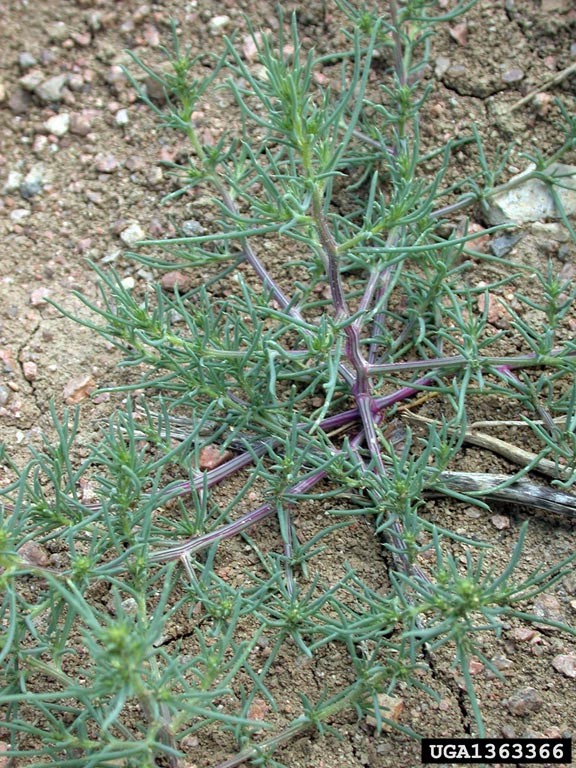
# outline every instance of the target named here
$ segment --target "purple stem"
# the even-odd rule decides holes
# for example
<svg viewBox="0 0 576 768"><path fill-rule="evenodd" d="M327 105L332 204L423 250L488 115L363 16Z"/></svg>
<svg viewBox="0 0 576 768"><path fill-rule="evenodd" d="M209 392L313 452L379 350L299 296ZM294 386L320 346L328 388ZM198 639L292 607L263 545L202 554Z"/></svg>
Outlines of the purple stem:
<svg viewBox="0 0 576 768"><path fill-rule="evenodd" d="M188 556L209 546L215 542L230 538L242 532L256 523L266 518L275 511L275 503L267 502L235 521L203 535L189 540L177 546L154 552L149 557L150 562L168 561ZM307 477L290 487L288 493L295 495L306 492L327 476L327 471L321 470Z"/></svg>

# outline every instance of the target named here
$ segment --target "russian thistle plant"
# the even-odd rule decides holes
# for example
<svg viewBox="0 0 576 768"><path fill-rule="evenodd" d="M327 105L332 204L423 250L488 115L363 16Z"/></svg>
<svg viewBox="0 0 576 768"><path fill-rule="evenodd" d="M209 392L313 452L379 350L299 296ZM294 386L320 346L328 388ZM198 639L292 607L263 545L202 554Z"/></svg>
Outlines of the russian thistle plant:
<svg viewBox="0 0 576 768"><path fill-rule="evenodd" d="M418 127L429 90L423 80L433 27L454 18L472 4L435 17L430 2L389 0L386 13L361 12L344 0L339 5L348 21L348 49L320 57L300 43L296 16L279 27L278 40L253 32L259 67L247 65L232 39L219 59L192 57L174 37L167 70L157 71L133 59L165 91L164 105L139 94L167 128L182 132L189 144L189 157L170 166L176 185L168 200L199 191L210 200L212 223L208 231L148 243L156 255L133 254L150 267L191 270L197 287L170 296L156 283L142 297L126 289L116 274L98 269L102 294L85 323L122 350L127 365L141 370L141 379L122 388L145 393L114 416L79 468L70 459L78 418L54 418L59 440L45 445L6 490L2 527L3 635L2 726L10 741L8 754L37 760L34 765L183 765L183 755L198 733L217 731L236 755L219 765L228 768L249 760L272 765L272 751L307 728L331 733L333 716L346 708L411 733L381 703L402 684L434 694L416 674L442 645L452 648L470 699L477 732L485 732L469 669L471 655L484 659L476 637L488 631L499 633L509 617L530 618L521 604L562 578L573 558L517 579L525 526L502 574L487 567L483 544L429 522L423 506L427 497L443 495L485 507L491 499L509 499L573 515L576 456L574 441L574 344L560 337L575 294L551 272L539 276L541 301L518 297L542 319L535 327L510 307L511 330L494 334L477 298L490 290L469 285L469 247L476 236L449 217L475 202L482 208L502 187L475 130L466 140L478 149L479 174L454 183L450 157L462 139L424 152ZM454 471L462 445L469 436L470 401L497 396L512 407L542 445L514 475L473 474ZM300 715L282 723L272 681L289 647L310 660L337 646L345 654L353 674L350 684L313 701L302 695ZM328 582L317 563L341 528L351 537L358 520L369 521L389 570L387 590L377 589L344 563L340 577ZM198 107L214 89L226 89L235 102L235 126L211 143L203 142L195 123ZM233 581L226 578L222 548L241 534L255 560ZM266 552L257 543L258 522L277 519L278 551ZM307 538L299 512L308 503L327 511L324 522ZM441 402L441 419L416 422L415 402ZM59 544L64 554L58 567L47 564L31 547ZM331 88L318 86L314 71L326 62L339 69ZM527 474L546 466L557 488L536 487ZM217 444L223 463L201 471L202 451ZM575 147L576 126L567 114L563 153ZM272 239L282 262L268 265L262 244ZM513 333L522 352L512 357L501 349ZM467 546L464 566L450 551L454 542ZM263 722L254 717L255 702L272 714ZM88 503L78 489L88 481L95 499ZM546 179L546 160L540 157L535 172ZM217 494L234 477L232 496ZM208 78L197 76L202 64L212 67ZM105 609L93 597L99 591L107 595ZM261 647L267 647L265 661L254 661ZM375 84L374 63L385 71Z"/></svg>

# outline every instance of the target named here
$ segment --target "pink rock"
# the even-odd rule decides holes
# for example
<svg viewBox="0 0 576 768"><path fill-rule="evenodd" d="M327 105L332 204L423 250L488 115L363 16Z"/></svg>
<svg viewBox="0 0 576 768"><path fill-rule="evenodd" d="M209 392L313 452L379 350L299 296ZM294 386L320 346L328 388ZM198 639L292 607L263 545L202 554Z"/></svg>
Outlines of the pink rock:
<svg viewBox="0 0 576 768"><path fill-rule="evenodd" d="M43 286L32 291L30 295L30 301L31 305L35 307L40 306L46 303L46 299L50 293L49 289Z"/></svg>
<svg viewBox="0 0 576 768"><path fill-rule="evenodd" d="M211 444L206 446L200 451L199 460L199 469L204 470L210 470L215 468L227 461L232 457L232 453L229 451L222 451L217 445Z"/></svg>
<svg viewBox="0 0 576 768"><path fill-rule="evenodd" d="M468 42L468 26L466 22L462 22L449 29L450 36L461 46L466 46Z"/></svg>
<svg viewBox="0 0 576 768"><path fill-rule="evenodd" d="M93 118L91 113L87 111L83 111L78 113L71 113L69 129L70 133L81 136L85 136L89 134L92 129L93 122Z"/></svg>
<svg viewBox="0 0 576 768"><path fill-rule="evenodd" d="M108 174L114 173L119 168L119 163L116 157L111 154L99 153L95 159L95 167L98 172Z"/></svg>
<svg viewBox="0 0 576 768"><path fill-rule="evenodd" d="M165 290L174 292L176 289L181 293L188 291L192 286L192 276L182 271L174 270L164 274L160 281L161 287Z"/></svg>
<svg viewBox="0 0 576 768"><path fill-rule="evenodd" d="M36 363L32 361L25 361L22 365L23 372L24 378L28 381L34 381L37 377L38 371L38 367Z"/></svg>
<svg viewBox="0 0 576 768"><path fill-rule="evenodd" d="M89 375L83 375L70 379L64 388L63 392L64 398L67 404L76 404L87 398L95 388L95 383L93 377Z"/></svg>
<svg viewBox="0 0 576 768"><path fill-rule="evenodd" d="M568 677L572 678L576 678L576 655L572 654L565 655L558 655L553 659L552 664L556 670Z"/></svg>

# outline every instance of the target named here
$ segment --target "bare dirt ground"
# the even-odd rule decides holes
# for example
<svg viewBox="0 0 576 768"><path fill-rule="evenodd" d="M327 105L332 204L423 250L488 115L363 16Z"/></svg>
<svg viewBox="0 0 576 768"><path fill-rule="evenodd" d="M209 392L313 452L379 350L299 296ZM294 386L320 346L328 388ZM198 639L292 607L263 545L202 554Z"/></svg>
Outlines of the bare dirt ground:
<svg viewBox="0 0 576 768"><path fill-rule="evenodd" d="M119 66L127 62L125 49L136 49L144 59L159 61L158 45L168 39L170 17L178 20L182 37L196 52L221 46L221 34L247 35L246 14L256 26L275 17L274 2L165 1L144 5L134 0L37 0L33 3L5 0L0 3L0 236L0 436L13 458L23 463L43 430L50 430L49 404L52 399L57 411L79 402L81 411L80 447L94 439L97 421L110 413L120 396L88 393L122 381L118 355L97 335L61 316L45 299L49 297L73 314L86 311L70 293L75 289L96 299L96 278L87 260L116 268L128 287L139 290L159 276L124 257L132 238L169 236L200 214L193 198L164 207L159 200L173 188L162 161L173 159L182 148L177 138L160 128L133 92ZM424 141L464 132L472 119L490 147L515 141L509 165L524 168L521 150L551 150L561 142L554 96L561 96L573 112L576 101L576 80L574 76L513 113L508 110L521 97L576 60L576 12L572 0L479 0L462 27L440 30L427 77L435 88L422 124ZM502 682L480 664L472 669L489 733L493 736L559 736L576 734L576 691L573 678L556 669L552 662L558 655L576 655L576 644L560 633L542 628L528 630L518 624L487 640L483 651L506 676ZM539 515L517 507L494 507L493 516L446 500L429 503L429 519L495 544L491 557L496 570L506 564L522 521L531 519L522 569L527 572L540 563L555 562L575 549L576 532L569 522ZM381 768L419 765L419 745L389 730L377 735L373 727L350 716L337 723L344 738L302 737L278 753L278 758L294 768ZM442 695L438 704L407 689L400 721L426 736L462 736L469 733L471 717L450 657L440 653L426 679ZM544 271L549 261L567 278L575 274L576 254L559 226L530 226L510 258ZM278 670L278 691L284 690L285 718L297 707L299 689L315 700L328 680L330 689L346 682L348 671L334 654L312 670L300 659L287 659L285 670ZM373 578L386 578L383 562L369 527L358 526L356 542L335 539L322 568L340 573L344 559ZM327 51L338 36L338 14L329 2L285 3L285 10L297 9L302 36ZM576 576L568 576L535 608L572 624L576 615ZM189 766L212 766L235 749L208 737L190 749ZM491 471L511 470L504 461L475 448L465 449L461 469ZM222 104L208 104L204 129L217 135L225 119ZM502 418L496 402L489 411L485 402L476 418ZM227 575L248 565L240 547ZM275 531L263 529L261 541L275 547ZM59 75L46 94L33 85ZM472 160L464 149L457 158L463 170L471 166ZM300 513L313 519L323 511L311 505ZM229 20L220 28L213 20L225 14Z"/></svg>

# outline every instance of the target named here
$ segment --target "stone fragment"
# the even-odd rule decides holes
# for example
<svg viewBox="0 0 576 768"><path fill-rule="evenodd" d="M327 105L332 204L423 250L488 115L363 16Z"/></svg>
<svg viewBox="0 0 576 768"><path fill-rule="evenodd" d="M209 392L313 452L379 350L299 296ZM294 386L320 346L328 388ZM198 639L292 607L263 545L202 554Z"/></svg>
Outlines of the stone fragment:
<svg viewBox="0 0 576 768"><path fill-rule="evenodd" d="M60 101L62 97L62 92L68 77L66 74L62 74L50 78L41 82L38 86L34 88L34 92L43 103L47 104Z"/></svg>
<svg viewBox="0 0 576 768"><path fill-rule="evenodd" d="M27 70L37 65L37 60L30 52L22 51L18 56L18 62L19 68L23 71Z"/></svg>
<svg viewBox="0 0 576 768"><path fill-rule="evenodd" d="M404 709L404 703L401 698L382 693L377 695L378 704L381 716L383 718L389 721L398 722ZM371 715L366 716L366 723L373 727L377 727L378 723L377 719Z"/></svg>
<svg viewBox="0 0 576 768"><path fill-rule="evenodd" d="M173 292L177 289L179 293L184 293L192 287L193 283L192 276L188 273L178 270L172 270L163 275L160 280L161 287L165 290Z"/></svg>
<svg viewBox="0 0 576 768"><path fill-rule="evenodd" d="M93 377L89 375L83 375L70 379L65 386L63 392L64 398L67 404L76 404L87 398L95 388L95 383Z"/></svg>
<svg viewBox="0 0 576 768"><path fill-rule="evenodd" d="M555 669L570 678L576 678L576 655L573 654L557 655L552 661L552 664Z"/></svg>
<svg viewBox="0 0 576 768"><path fill-rule="evenodd" d="M528 714L540 711L544 705L544 700L540 693L533 687L527 687L517 691L506 701L506 705L510 713L515 716L520 717L524 716Z"/></svg>
<svg viewBox="0 0 576 768"><path fill-rule="evenodd" d="M41 71L37 70L32 70L25 75L20 78L18 82L23 89L28 92L33 92L45 79L44 75Z"/></svg>
<svg viewBox="0 0 576 768"><path fill-rule="evenodd" d="M135 287L136 283L135 278L132 276L127 276L121 280L121 284L123 288L127 290L131 290Z"/></svg>
<svg viewBox="0 0 576 768"><path fill-rule="evenodd" d="M122 127L127 125L129 122L129 114L127 109L123 108L123 109L118 110L115 116L115 122L117 125Z"/></svg>
<svg viewBox="0 0 576 768"><path fill-rule="evenodd" d="M10 220L16 223L19 223L31 215L31 211L26 208L15 208L10 213Z"/></svg>
<svg viewBox="0 0 576 768"><path fill-rule="evenodd" d="M46 304L46 299L50 293L49 289L45 287L40 287L33 290L30 296L30 303L33 307L37 307Z"/></svg>
<svg viewBox="0 0 576 768"><path fill-rule="evenodd" d="M511 67L503 71L502 76L502 81L508 84L513 84L521 82L524 79L525 75L524 71L518 67Z"/></svg>
<svg viewBox="0 0 576 768"><path fill-rule="evenodd" d="M70 133L80 136L85 136L89 134L92 129L92 116L85 110L79 113L72 113L70 116L70 123L69 127Z"/></svg>
<svg viewBox="0 0 576 768"><path fill-rule="evenodd" d="M23 180L23 174L19 171L13 169L9 171L7 179L2 189L2 194L10 194L18 190Z"/></svg>
<svg viewBox="0 0 576 768"><path fill-rule="evenodd" d="M209 444L200 450L199 461L199 470L210 470L215 468L232 458L232 453L229 451L221 451L220 447L213 444Z"/></svg>
<svg viewBox="0 0 576 768"><path fill-rule="evenodd" d="M45 30L51 42L62 42L69 37L69 32L67 26L63 21L57 21L46 25Z"/></svg>
<svg viewBox="0 0 576 768"><path fill-rule="evenodd" d="M533 615L545 619L558 622L563 622L565 618L563 614L561 603L556 596L550 594L542 593L535 598L532 608ZM534 624L541 628L547 628L546 624Z"/></svg>
<svg viewBox="0 0 576 768"><path fill-rule="evenodd" d="M455 40L460 46L466 46L468 42L468 24L465 22L461 22L452 27L449 28L449 33L451 38Z"/></svg>
<svg viewBox="0 0 576 768"><path fill-rule="evenodd" d="M487 216L490 225L496 225L508 222L519 224L535 221L560 218L560 214L557 209L548 183L538 178L521 179L528 176L534 169L532 163L528 169L511 180L517 182L512 188L495 196L490 203ZM554 187L566 214L570 216L576 214L576 166L554 163L546 169L546 176L554 180Z"/></svg>
<svg viewBox="0 0 576 768"><path fill-rule="evenodd" d="M22 365L23 374L25 379L30 382L36 380L38 373L38 367L36 363L32 361L25 361Z"/></svg>
<svg viewBox="0 0 576 768"><path fill-rule="evenodd" d="M70 124L70 114L65 112L53 116L44 122L44 126L49 133L59 137L63 136L68 132Z"/></svg>
<svg viewBox="0 0 576 768"><path fill-rule="evenodd" d="M146 239L146 235L141 226L137 223L132 223L120 232L120 239L129 247L133 247L140 241Z"/></svg>
<svg viewBox="0 0 576 768"><path fill-rule="evenodd" d="M231 20L229 16L225 15L218 15L211 18L208 25L211 34L216 35L221 34L224 28L229 24Z"/></svg>
<svg viewBox="0 0 576 768"><path fill-rule="evenodd" d="M117 158L113 154L99 153L95 159L95 165L97 172L108 174L114 173L118 169L119 165Z"/></svg>
<svg viewBox="0 0 576 768"><path fill-rule="evenodd" d="M21 87L17 87L12 92L8 98L8 107L14 115L23 115L28 112L32 104L32 95Z"/></svg>
<svg viewBox="0 0 576 768"><path fill-rule="evenodd" d="M499 258L505 257L523 237L523 234L516 234L512 235L508 234L504 234L493 239L490 244L490 249L493 255Z"/></svg>
<svg viewBox="0 0 576 768"><path fill-rule="evenodd" d="M18 555L25 561L31 565L45 567L49 565L49 556L45 549L39 544L33 540L29 540L22 545L18 550Z"/></svg>
<svg viewBox="0 0 576 768"><path fill-rule="evenodd" d="M434 74L437 79L441 79L451 67L451 60L444 56L438 56L435 61L435 65Z"/></svg>
<svg viewBox="0 0 576 768"><path fill-rule="evenodd" d="M40 193L44 187L45 181L46 170L43 163L37 163L30 168L19 188L20 194L25 200L28 200Z"/></svg>

